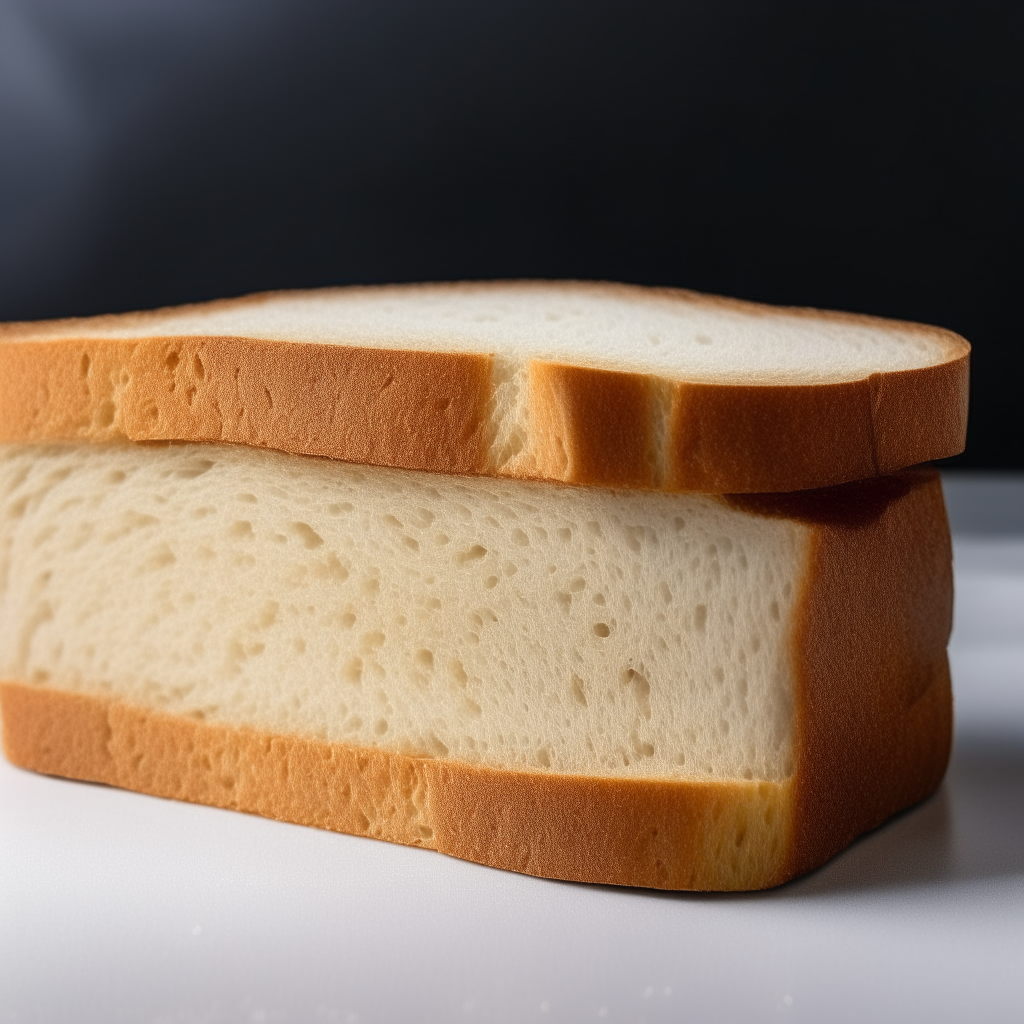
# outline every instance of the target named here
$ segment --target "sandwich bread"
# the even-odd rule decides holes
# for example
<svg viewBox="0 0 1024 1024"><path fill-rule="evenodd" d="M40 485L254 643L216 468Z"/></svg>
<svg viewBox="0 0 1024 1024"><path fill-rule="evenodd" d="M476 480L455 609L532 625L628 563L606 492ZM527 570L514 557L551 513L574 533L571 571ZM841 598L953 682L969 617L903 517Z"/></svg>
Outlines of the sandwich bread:
<svg viewBox="0 0 1024 1024"><path fill-rule="evenodd" d="M0 441L134 441L231 442L368 464L447 473L674 492L739 493L817 488L880 475L962 451L966 427L969 345L952 331L855 315L775 308L673 290L599 284L522 282L336 289L269 294L155 312L0 326Z"/></svg>
<svg viewBox="0 0 1024 1024"><path fill-rule="evenodd" d="M159 397L153 433L167 426L179 389L102 385L120 402L103 435L92 412L76 442L0 444L0 697L6 755L22 767L435 849L485 864L563 879L687 889L746 889L775 885L820 863L865 831L935 790L945 769L952 731L947 653L952 597L950 541L937 473L910 471L817 491L753 495L666 494L382 468L226 444L126 444L122 437ZM194 389L195 434L206 433L203 404L222 391L213 333L249 338L224 350L262 367L262 355L334 347L342 340L294 312L332 303L374 306L365 325L344 337L369 345L388 292L264 299L85 329L48 349L54 368L66 352L92 360L77 384L84 396L100 394L95 367L127 366ZM755 316L782 330L773 315L697 304L690 316L734 354L702 357L710 375L760 374L756 343L735 324ZM301 386L282 370L273 407L229 422L261 430L290 423L307 448L316 434L281 405L301 399ZM903 351L888 328L836 323L835 336L877 343L895 361L923 358L908 331ZM654 300L643 328L669 341L672 297ZM607 294L580 290L578 302L595 330ZM447 292L394 292L422 313ZM486 302L467 301L463 327L501 293L485 289ZM166 340L119 346L115 329ZM521 359L543 347L540 314ZM851 347L835 376L862 372ZM409 344L441 332L441 312ZM253 341L256 320L280 345ZM452 326L447 350L471 346ZM660 366L644 346L645 374ZM268 432L260 445L287 447ZM61 433L43 418L38 434ZM554 308L541 288L538 311ZM164 349L180 353L168 369Z"/></svg>

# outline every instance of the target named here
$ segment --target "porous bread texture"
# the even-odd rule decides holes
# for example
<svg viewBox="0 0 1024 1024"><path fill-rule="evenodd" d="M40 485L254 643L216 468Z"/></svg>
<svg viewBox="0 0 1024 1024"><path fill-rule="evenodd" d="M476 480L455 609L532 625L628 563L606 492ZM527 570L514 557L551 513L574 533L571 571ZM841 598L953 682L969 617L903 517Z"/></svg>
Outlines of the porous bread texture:
<svg viewBox="0 0 1024 1024"><path fill-rule="evenodd" d="M427 478L228 448L9 447L0 459L0 704L5 754L22 767L434 849L485 864L555 878L668 888L741 889L775 885L823 862L861 833L933 792L945 771L951 740L951 697L945 648L951 624L952 582L949 534L937 474L915 472L818 492L710 499L601 493ZM409 600L427 593L469 613L443 634L467 678L446 676L437 649L416 646L441 610ZM320 729L331 715L346 728L353 689L388 725L339 741L300 731L303 714ZM568 650L603 671L580 695L551 669ZM344 528L345 517L374 516L382 499L409 519ZM483 537L518 570L484 574ZM698 560L676 592L662 566L683 566L689 554ZM303 668L315 646L328 670L326 685ZM290 645L289 670L273 677L264 667ZM479 647L490 653L484 677L465 671ZM663 738L687 754L685 764L664 764ZM437 724L454 740L447 753L431 746ZM359 502L336 494L360 472ZM737 663L747 670L746 711L739 702ZM589 775L551 761L583 756ZM600 615L581 597L599 590L606 598ZM552 737L546 765L537 763L538 738ZM505 621L482 614L503 594ZM359 634L360 614L388 627ZM413 727L398 744L393 720ZM585 530L595 508L601 539ZM435 695L449 717L430 717ZM507 740L498 761L491 738ZM589 660L590 649L619 655ZM633 650L614 644L631 633ZM605 575L589 574L594 555Z"/></svg>
<svg viewBox="0 0 1024 1024"><path fill-rule="evenodd" d="M566 488L378 469L230 446L21 446L0 446L0 487L5 511L0 556L0 677L113 695L140 707L284 734L491 765L597 776L782 780L793 771L793 700L789 640L811 532L795 522L747 514L710 497Z"/></svg>
<svg viewBox="0 0 1024 1024"><path fill-rule="evenodd" d="M157 312L35 324L9 324L0 328L0 378L7 381L0 407L0 440L134 439L239 442L366 463L434 471L670 491L739 492L795 490L873 476L962 450L966 424L968 343L950 331L866 317L768 307L676 291L575 283L506 283L334 289L266 295Z"/></svg>

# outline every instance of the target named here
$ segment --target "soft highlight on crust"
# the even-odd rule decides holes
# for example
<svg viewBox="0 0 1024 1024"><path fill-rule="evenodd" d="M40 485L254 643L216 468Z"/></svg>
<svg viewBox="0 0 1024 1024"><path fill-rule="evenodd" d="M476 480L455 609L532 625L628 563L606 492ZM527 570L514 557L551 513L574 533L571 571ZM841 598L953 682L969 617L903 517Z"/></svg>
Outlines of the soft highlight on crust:
<svg viewBox="0 0 1024 1024"><path fill-rule="evenodd" d="M267 733L243 726L198 720L122 703L98 693L75 693L13 681L0 684L5 750L10 761L26 768L427 848L479 863L546 877L672 889L733 890L775 886L824 862L859 835L934 792L946 769L951 745L952 705L946 649L952 613L951 547L938 473L921 471L820 492L725 499L756 514L794 519L811 527L813 538L790 646L794 683L795 771L783 782L688 779L617 779L495 768Z"/></svg>
<svg viewBox="0 0 1024 1024"><path fill-rule="evenodd" d="M0 441L116 439L231 442L371 464L449 473L533 479L580 485L712 493L802 490L880 475L963 451L966 432L969 346L960 336L942 329L849 314L766 306L688 292L620 285L531 283L392 286L390 292L499 292L504 287L577 290L659 303L688 302L762 317L785 316L875 327L928 338L943 355L935 364L916 369L872 374L860 380L811 384L729 383L673 380L660 374L627 372L534 359L527 364L530 416L528 449L509 462L497 462L488 414L496 387L493 353L435 352L237 337L162 336L161 317L270 302L278 292L192 307L90 319L0 325ZM140 331L139 338L103 338L102 331ZM351 289L309 294L379 294L381 290Z"/></svg>

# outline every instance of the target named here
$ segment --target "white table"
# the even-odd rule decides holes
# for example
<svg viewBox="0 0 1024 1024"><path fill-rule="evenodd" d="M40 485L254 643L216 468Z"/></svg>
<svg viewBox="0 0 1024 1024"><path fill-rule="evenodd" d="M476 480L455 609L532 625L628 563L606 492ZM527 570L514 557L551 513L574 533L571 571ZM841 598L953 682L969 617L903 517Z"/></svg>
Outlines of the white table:
<svg viewBox="0 0 1024 1024"><path fill-rule="evenodd" d="M951 649L957 704L957 745L947 780L936 797L877 831L809 877L768 893L737 895L671 894L537 880L464 863L437 854L31 774L0 762L0 1022L555 1021L1003 1021L1024 1022L1024 514L1018 535L959 533L957 539L957 624ZM954 524L970 529L972 500L989 527L1007 511L1000 490L954 480L949 492Z"/></svg>

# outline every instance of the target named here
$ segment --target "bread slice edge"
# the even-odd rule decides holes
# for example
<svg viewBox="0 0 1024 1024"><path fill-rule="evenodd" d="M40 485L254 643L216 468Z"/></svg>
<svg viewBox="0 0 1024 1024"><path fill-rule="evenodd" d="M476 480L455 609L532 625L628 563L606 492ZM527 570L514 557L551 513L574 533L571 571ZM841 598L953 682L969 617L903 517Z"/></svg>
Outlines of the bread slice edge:
<svg viewBox="0 0 1024 1024"><path fill-rule="evenodd" d="M430 849L484 865L554 879L670 889L709 890L757 889L779 884L793 873L789 869L793 782L673 781L598 778L495 768L330 743L297 735L278 735L248 727L206 722L136 706L101 695L7 682L0 684L5 754L14 765L41 773L106 784L151 795L248 812L273 819Z"/></svg>
<svg viewBox="0 0 1024 1024"><path fill-rule="evenodd" d="M944 354L936 363L921 368L872 374L855 381L767 384L678 381L658 374L612 370L534 359L526 364L529 435L522 450L511 455L495 436L495 401L503 371L492 353L419 351L238 337L163 336L160 319L177 310L0 327L0 378L6 382L0 410L0 440L224 441L369 464L439 472L543 480L569 484L712 493L794 491L867 478L961 452L965 444L970 347L958 334L938 328L848 314L765 306L668 289L632 289L628 286L571 284L577 288L720 306L759 316L785 315L878 326L929 337ZM129 339L102 336L103 325L129 325L152 333ZM277 292L208 304L208 309L271 301ZM410 287L500 290L501 284ZM534 282L530 287L567 287Z"/></svg>

